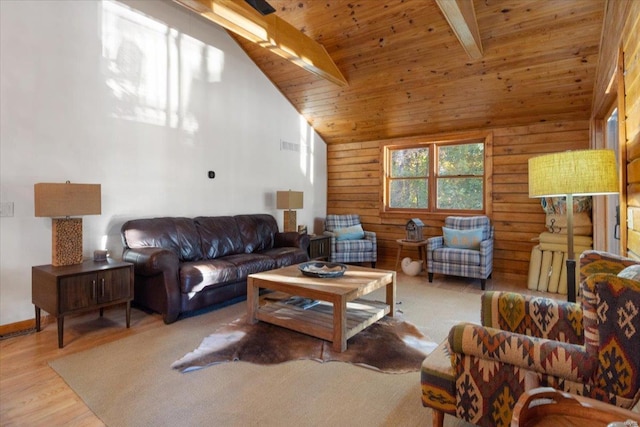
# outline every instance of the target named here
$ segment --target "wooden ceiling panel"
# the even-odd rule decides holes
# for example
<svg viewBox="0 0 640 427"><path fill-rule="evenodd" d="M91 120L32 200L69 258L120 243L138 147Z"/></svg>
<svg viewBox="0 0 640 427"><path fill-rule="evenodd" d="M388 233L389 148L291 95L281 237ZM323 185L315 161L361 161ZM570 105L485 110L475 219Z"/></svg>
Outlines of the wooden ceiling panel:
<svg viewBox="0 0 640 427"><path fill-rule="evenodd" d="M269 0L279 17L323 45L348 82L348 86L341 87L312 74L243 39L235 37L240 46L318 132L327 143L347 143L496 126L525 125L543 121L588 120L590 115L605 0L473 0L483 51L482 58L472 61L460 44L434 0Z"/></svg>

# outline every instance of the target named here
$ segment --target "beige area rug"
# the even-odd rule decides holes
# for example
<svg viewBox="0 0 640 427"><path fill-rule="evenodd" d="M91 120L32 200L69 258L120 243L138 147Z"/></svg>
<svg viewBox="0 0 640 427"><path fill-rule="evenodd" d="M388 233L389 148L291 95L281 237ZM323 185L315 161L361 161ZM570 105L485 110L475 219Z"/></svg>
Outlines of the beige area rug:
<svg viewBox="0 0 640 427"><path fill-rule="evenodd" d="M313 426L322 425L351 426L423 426L431 424L431 411L421 405L420 376L418 372L390 375L344 363L319 363L309 360L294 361L273 365L260 365L243 362L218 364L188 375L169 367L172 363L184 356L185 352L198 347L203 338L223 325L229 323L245 314L246 303L238 304L193 317L89 350L51 361L50 365L105 424L111 427L126 426ZM411 322L425 335L437 342L445 338L451 326L461 321L480 322L480 292L458 292L442 289L427 283L424 277L413 278L399 275L397 293L397 317ZM445 426L464 426L468 425L452 417L445 417ZM384 300L384 293L376 291L370 299Z"/></svg>

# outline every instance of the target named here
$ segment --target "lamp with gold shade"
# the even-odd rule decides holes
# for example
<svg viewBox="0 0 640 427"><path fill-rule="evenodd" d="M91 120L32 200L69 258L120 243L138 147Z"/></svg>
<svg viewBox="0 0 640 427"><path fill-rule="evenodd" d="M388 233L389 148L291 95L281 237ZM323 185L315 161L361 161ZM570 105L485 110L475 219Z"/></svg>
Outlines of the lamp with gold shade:
<svg viewBox="0 0 640 427"><path fill-rule="evenodd" d="M576 263L573 242L573 196L588 196L619 193L618 175L615 154L612 150L599 149L597 150L580 150L555 153L529 159L529 197L566 197L567 215L567 299L572 302L576 302Z"/></svg>
<svg viewBox="0 0 640 427"><path fill-rule="evenodd" d="M297 215L295 209L303 209L303 192L293 191L289 190L287 191L278 191L276 204L277 209L284 209L284 232L297 231Z"/></svg>
<svg viewBox="0 0 640 427"><path fill-rule="evenodd" d="M72 184L68 181L64 183L40 183L34 184L35 217L52 217L52 266L61 266L77 264L83 262L83 249L82 218L70 218L74 216L101 214L101 184Z"/></svg>

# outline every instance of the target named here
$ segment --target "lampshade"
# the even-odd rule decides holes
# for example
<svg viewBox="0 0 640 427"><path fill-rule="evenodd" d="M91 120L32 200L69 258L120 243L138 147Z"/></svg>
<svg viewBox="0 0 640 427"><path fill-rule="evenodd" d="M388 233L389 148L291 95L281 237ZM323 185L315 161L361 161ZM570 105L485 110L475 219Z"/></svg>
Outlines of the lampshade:
<svg viewBox="0 0 640 427"><path fill-rule="evenodd" d="M296 209L303 209L303 192L300 192L288 190L289 191L277 191L277 209L289 209L287 210Z"/></svg>
<svg viewBox="0 0 640 427"><path fill-rule="evenodd" d="M40 183L34 184L34 191L35 213L35 217L62 217L86 215L97 214L101 213L101 184L72 184L68 182L66 183Z"/></svg>
<svg viewBox="0 0 640 427"><path fill-rule="evenodd" d="M612 150L598 149L600 150L583 150L560 152L529 159L529 197L563 197L569 194L579 196L617 193L619 191L618 184L618 173L615 156Z"/></svg>
<svg viewBox="0 0 640 427"><path fill-rule="evenodd" d="M101 214L101 184L72 184L67 181L67 183L40 183L34 184L35 217L52 217L52 265L56 267L81 263L83 259L82 238L82 218L68 218L74 216Z"/></svg>

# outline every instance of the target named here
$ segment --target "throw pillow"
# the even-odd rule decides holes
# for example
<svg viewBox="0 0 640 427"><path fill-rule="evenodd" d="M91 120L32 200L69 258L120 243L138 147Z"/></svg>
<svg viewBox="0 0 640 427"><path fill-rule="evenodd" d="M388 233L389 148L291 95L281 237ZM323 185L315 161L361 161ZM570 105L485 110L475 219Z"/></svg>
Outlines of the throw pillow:
<svg viewBox="0 0 640 427"><path fill-rule="evenodd" d="M364 238L365 236L362 226L360 224L348 227L334 230L333 231L338 241L345 240L359 240Z"/></svg>
<svg viewBox="0 0 640 427"><path fill-rule="evenodd" d="M627 267L618 273L618 277L624 278L637 281L640 281L640 265L632 265Z"/></svg>
<svg viewBox="0 0 640 427"><path fill-rule="evenodd" d="M483 229L479 228L480 229L459 230L446 227L442 227L445 246L450 248L467 249L479 249L483 234Z"/></svg>

